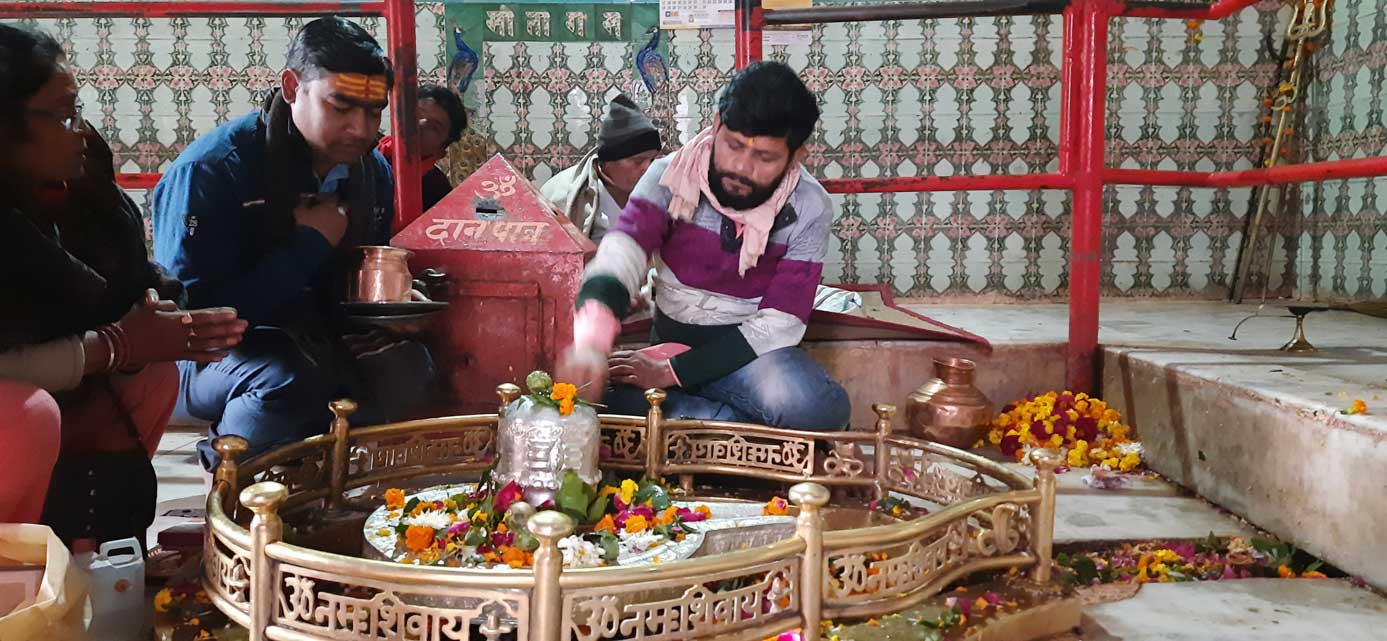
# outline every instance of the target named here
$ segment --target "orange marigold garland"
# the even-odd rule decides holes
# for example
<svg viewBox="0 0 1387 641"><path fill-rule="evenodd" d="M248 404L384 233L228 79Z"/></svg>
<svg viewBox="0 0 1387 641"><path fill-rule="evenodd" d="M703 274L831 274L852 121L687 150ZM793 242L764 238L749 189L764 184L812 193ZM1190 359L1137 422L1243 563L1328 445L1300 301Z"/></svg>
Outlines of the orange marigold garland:
<svg viewBox="0 0 1387 641"><path fill-rule="evenodd" d="M1131 438L1131 427L1121 422L1121 415L1102 400L1084 393L1058 392L1051 391L1006 406L994 421L984 443L980 441L978 447L988 444L996 446L1006 455L1025 462L1031 449L1048 448L1061 450L1069 467L1098 467L1108 470L1127 472L1140 467L1142 450L1140 443Z"/></svg>

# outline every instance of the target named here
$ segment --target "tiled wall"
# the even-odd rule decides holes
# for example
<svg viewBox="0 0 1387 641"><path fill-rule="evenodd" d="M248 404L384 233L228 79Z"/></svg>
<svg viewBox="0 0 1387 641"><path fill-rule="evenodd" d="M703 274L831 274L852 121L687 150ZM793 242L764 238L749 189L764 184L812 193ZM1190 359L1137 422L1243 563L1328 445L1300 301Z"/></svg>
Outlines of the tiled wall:
<svg viewBox="0 0 1387 641"><path fill-rule="evenodd" d="M1384 100L1387 96L1387 0L1360 0L1336 3L1325 48L1316 56L1307 129L1310 161L1387 155L1387 130L1384 126ZM1363 299L1387 297L1387 178L1323 182L1301 188L1302 217L1299 221L1295 258L1298 296L1320 300Z"/></svg>
<svg viewBox="0 0 1387 641"><path fill-rule="evenodd" d="M822 99L824 118L812 143L811 171L823 177L1053 172L1058 121L1060 20L1042 17L864 23L815 27L813 44L767 49L798 69ZM157 171L189 140L218 122L251 109L276 77L289 36L302 20L233 18L180 20L115 19L43 21L72 51L88 112L111 138L125 171ZM973 192L835 197L839 208L825 281L890 283L903 296L980 300L1044 300L1066 296L1067 193L1038 192ZM1277 65L1262 39L1280 32L1287 14L1272 0L1223 22L1192 27L1178 21L1115 20L1110 50L1109 133L1111 165L1179 169L1242 169L1258 163L1259 106ZM670 82L652 97L631 71L636 47L623 43L492 42L485 45L475 130L454 154L459 167L498 150L540 181L575 160L590 144L602 101L619 90L631 92L683 140L709 121L714 94L734 65L729 31L676 31L669 49ZM1226 296L1250 191L1111 187L1105 196L1104 293L1113 296L1213 298ZM1345 264L1345 296L1381 295L1383 242L1337 236L1341 219L1382 222L1375 199L1349 198L1341 209L1362 213L1317 214L1314 204L1340 202L1330 183L1322 196L1306 196L1307 240L1278 255L1274 272L1302 278L1318 272L1322 290ZM1382 14L1358 8L1362 38L1335 33L1340 80L1322 73L1329 139L1366 131L1380 140L1381 121L1342 124L1345 110L1377 109L1386 40L1372 36ZM446 69L445 15L441 4L419 5L420 76L441 82ZM1377 288L1361 286L1357 268L1377 260ZM1312 265L1316 244L1329 248ZM1328 141L1315 150L1330 155Z"/></svg>

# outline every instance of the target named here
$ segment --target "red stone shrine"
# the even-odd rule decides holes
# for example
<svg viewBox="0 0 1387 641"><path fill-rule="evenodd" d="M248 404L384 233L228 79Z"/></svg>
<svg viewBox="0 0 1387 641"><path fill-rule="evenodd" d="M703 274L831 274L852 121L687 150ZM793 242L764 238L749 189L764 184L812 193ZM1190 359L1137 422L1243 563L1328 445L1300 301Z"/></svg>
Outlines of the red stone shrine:
<svg viewBox="0 0 1387 641"><path fill-rule="evenodd" d="M552 368L558 349L571 342L575 299L580 285L585 257L595 251L595 245L541 196L538 189L499 154L488 161L435 206L395 236L392 245L416 252L410 267L415 275L430 267L446 272L450 306L436 323L432 345L440 377L453 390L447 409L467 413L496 411L496 384L509 381L519 384L531 370Z"/></svg>

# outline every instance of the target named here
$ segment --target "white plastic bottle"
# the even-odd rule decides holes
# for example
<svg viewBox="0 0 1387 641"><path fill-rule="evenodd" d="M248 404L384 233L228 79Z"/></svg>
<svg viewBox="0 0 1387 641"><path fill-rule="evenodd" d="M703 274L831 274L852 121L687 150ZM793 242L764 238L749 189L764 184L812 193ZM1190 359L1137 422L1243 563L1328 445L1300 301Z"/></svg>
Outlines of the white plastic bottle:
<svg viewBox="0 0 1387 641"><path fill-rule="evenodd" d="M146 614L144 563L139 542L135 537L103 543L96 553L86 552L75 554L76 565L89 573L90 612L89 637L92 641L137 641L145 628Z"/></svg>

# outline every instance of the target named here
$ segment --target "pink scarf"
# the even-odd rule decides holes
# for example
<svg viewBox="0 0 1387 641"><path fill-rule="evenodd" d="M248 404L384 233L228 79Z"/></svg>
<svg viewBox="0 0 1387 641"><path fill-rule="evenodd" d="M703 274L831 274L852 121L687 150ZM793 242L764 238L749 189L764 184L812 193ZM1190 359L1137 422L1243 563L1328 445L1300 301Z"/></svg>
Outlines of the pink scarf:
<svg viewBox="0 0 1387 641"><path fill-rule="evenodd" d="M767 245L774 219L798 185L800 174L799 163L791 162L781 182L768 200L751 210L737 210L723 207L712 193L708 181L713 145L716 129L711 127L702 131L672 156L670 163L660 179L660 185L671 190L672 198L668 210L674 220L688 222L692 220L700 202L700 196L706 197L715 210L735 223L738 236L743 238L739 260L739 276L744 276L746 271L756 266Z"/></svg>

